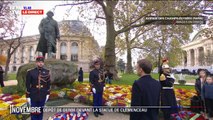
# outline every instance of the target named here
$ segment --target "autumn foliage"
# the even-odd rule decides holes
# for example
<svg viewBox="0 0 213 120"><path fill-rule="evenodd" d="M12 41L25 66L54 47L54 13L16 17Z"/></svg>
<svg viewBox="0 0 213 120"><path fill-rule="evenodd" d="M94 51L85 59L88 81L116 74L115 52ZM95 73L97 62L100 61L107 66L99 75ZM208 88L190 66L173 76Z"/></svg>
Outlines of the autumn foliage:
<svg viewBox="0 0 213 120"><path fill-rule="evenodd" d="M0 55L0 65L5 65L6 64L6 60L7 60L6 56L2 55Z"/></svg>

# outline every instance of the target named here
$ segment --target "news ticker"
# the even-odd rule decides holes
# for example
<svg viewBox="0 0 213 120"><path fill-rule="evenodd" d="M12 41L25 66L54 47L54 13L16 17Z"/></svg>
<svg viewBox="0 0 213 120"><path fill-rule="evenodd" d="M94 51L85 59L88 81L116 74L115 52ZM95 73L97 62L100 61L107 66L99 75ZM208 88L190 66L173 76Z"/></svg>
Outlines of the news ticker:
<svg viewBox="0 0 213 120"><path fill-rule="evenodd" d="M113 106L103 106L99 107L89 106L47 106L43 107L43 112L51 112L55 113L62 112L95 112L99 110L101 112L127 112L125 113L134 112L147 112L147 109L162 109L181 108L202 108L202 106L137 106L131 107ZM25 106L21 107L17 107L13 105L10 105L10 114L28 114L33 113L38 114L36 113L41 113L42 109L41 107L29 107Z"/></svg>
<svg viewBox="0 0 213 120"><path fill-rule="evenodd" d="M146 17L145 18L145 23L148 24L153 24L168 25L174 24L175 25L183 25L198 24L206 24L206 17L202 16L148 16Z"/></svg>

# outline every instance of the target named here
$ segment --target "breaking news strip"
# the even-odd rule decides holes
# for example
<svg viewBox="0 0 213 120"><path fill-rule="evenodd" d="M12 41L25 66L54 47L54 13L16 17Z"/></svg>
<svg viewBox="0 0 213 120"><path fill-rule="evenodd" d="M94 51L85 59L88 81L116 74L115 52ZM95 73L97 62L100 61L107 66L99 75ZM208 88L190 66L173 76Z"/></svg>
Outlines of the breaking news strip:
<svg viewBox="0 0 213 120"><path fill-rule="evenodd" d="M134 112L147 112L147 109L160 109L177 108L181 109L183 108L187 109L192 108L202 108L202 106L136 106L132 107L112 106L111 107L105 106L98 107L88 106L81 106L83 107L75 106L46 106L44 107L43 108L43 112L51 112L55 113L60 112L93 112L98 111L98 109L102 112L127 112L125 113ZM27 106L21 107L16 107L12 105L10 107L10 114L31 114L29 113L37 114L41 112L42 110L42 108L40 107L25 107Z"/></svg>

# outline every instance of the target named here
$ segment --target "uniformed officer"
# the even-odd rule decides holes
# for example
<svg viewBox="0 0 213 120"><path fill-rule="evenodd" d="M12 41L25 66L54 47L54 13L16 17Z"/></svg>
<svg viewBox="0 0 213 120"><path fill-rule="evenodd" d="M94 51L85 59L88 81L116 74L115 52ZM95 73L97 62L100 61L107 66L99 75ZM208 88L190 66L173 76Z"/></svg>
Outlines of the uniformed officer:
<svg viewBox="0 0 213 120"><path fill-rule="evenodd" d="M171 114L176 113L178 113L177 103L175 95L173 86L175 81L174 77L170 74L171 72L170 68L168 64L163 64L162 67L163 72L160 77L160 82L162 87L161 94L161 105L164 106L169 106L172 108L162 108L162 111L164 116L164 120L170 120Z"/></svg>
<svg viewBox="0 0 213 120"><path fill-rule="evenodd" d="M89 77L89 81L90 81L93 94L93 99L94 113L95 117L98 117L99 115L103 115L98 108L100 106L102 106L103 98L103 94L105 83L104 79L103 72L100 68L100 62L101 61L98 60L94 61L94 65L95 69L90 72Z"/></svg>
<svg viewBox="0 0 213 120"><path fill-rule="evenodd" d="M37 67L33 69L29 70L28 70L26 78L26 86L27 90L26 94L27 100L30 106L33 107L43 107L47 101L49 97L50 91L50 71L44 68L43 69L44 63L44 57L42 56L40 56L36 58L36 65ZM41 113L31 113L31 120L42 120L43 116L43 109L41 109Z"/></svg>

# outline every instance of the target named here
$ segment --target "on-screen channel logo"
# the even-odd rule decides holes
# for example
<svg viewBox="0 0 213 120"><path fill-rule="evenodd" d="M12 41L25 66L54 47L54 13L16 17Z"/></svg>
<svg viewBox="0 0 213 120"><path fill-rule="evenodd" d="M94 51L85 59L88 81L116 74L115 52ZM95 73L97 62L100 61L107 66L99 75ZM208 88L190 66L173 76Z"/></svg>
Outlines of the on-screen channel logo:
<svg viewBox="0 0 213 120"><path fill-rule="evenodd" d="M21 13L23 15L43 15L44 14L44 10L42 9L32 9L32 7L30 6L23 6L23 10L22 8Z"/></svg>

